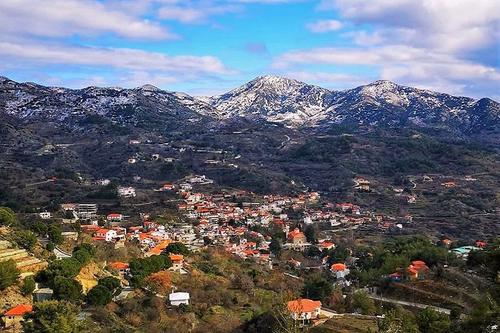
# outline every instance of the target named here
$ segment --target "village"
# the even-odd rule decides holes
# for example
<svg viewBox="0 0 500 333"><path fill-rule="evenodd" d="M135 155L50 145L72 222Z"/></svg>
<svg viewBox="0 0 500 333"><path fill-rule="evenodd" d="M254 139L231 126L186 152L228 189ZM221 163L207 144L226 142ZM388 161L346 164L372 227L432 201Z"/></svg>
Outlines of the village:
<svg viewBox="0 0 500 333"><path fill-rule="evenodd" d="M318 192L306 191L297 195L257 194L243 190L213 188L214 181L203 175L191 175L174 182L165 183L150 190L165 196L175 215L162 216L156 207L154 214L146 209L149 205L142 206L139 216L129 216L127 212L118 210L103 214L99 203L64 203L55 211L42 211L36 214L41 223L61 222L60 244L53 244L53 240L40 233L37 240L53 253L51 259L39 259L9 237L9 228L2 228L0 251L0 262L14 261L22 279L33 279L55 262L74 258L75 250L87 242L92 247L106 247L114 251L132 246L140 251L132 261L108 260L98 263L102 268L101 276L114 276L119 282L120 293L114 294L112 300L118 302L131 296L136 287L152 292L152 288L137 283L137 271L131 270L131 265L137 265L137 261L167 255L170 263L163 267L166 271L189 277L197 265L189 253L201 253L209 249L219 249L236 260L249 261L267 271L279 271L284 279L303 280L312 272L319 272L328 278L328 290L341 290L352 295L363 291L371 301L393 304L405 304L411 308L430 308L449 316L451 310L437 306L437 302L424 304L399 298L381 296L378 287L363 281L359 274L361 258L354 248L361 243L369 246L376 234L379 241L386 235L403 235L405 229L414 223L412 215L390 216L347 202L333 202L323 199ZM318 326L339 315L331 308L333 303L322 304L321 297L310 298L301 297L285 301L292 321L302 329ZM32 289L32 302L16 304L2 303L5 330L21 330L21 323L33 310L33 302L49 300L56 297L50 283L37 282ZM411 259L407 266L394 265L394 271L379 271L377 278L400 284L407 282L432 280L436 269L429 267L438 263ZM436 244L456 259L465 262L469 254L487 247L487 240L478 240L473 244L462 245L443 236ZM193 302L190 293L171 284L163 294L155 293L158 297L166 298L169 305L174 307L187 306ZM116 186L117 197L130 203L137 199L136 188L129 186ZM357 176L353 181L353 191L370 192L370 181ZM79 280L87 294L100 285L99 278L87 277ZM411 204L417 200L416 196L404 193L401 188L394 188L395 198L403 196L406 203ZM95 181L96 186L109 186L111 182L105 179ZM455 182L442 182L441 187L457 186ZM149 272L155 275L162 271L162 266ZM379 321L384 315L369 317ZM426 175L422 182L431 182Z"/></svg>

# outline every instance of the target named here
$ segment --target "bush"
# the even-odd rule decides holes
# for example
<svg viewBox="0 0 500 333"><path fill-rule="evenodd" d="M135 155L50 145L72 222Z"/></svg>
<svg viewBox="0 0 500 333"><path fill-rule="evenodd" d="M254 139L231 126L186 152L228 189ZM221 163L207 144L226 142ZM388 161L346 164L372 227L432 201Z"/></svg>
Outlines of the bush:
<svg viewBox="0 0 500 333"><path fill-rule="evenodd" d="M98 305L103 306L111 302L113 296L111 291L106 287L103 285L99 285L98 283L98 285L92 288L88 293L86 297L87 302L91 305Z"/></svg>
<svg viewBox="0 0 500 333"><path fill-rule="evenodd" d="M37 239L35 235L30 231L26 230L22 230L14 232L13 236L16 243L21 247L27 250L32 250L36 244L37 243Z"/></svg>
<svg viewBox="0 0 500 333"><path fill-rule="evenodd" d="M151 274L159 271L163 269L167 269L172 266L171 260L168 256L164 255L155 255L147 258L143 258L135 259L130 262L130 272L132 275L132 284L136 286L141 286L143 281L145 277Z"/></svg>
<svg viewBox="0 0 500 333"><path fill-rule="evenodd" d="M14 224L17 220L16 216L14 212L11 208L5 207L0 207L0 225L4 225L8 226Z"/></svg>
<svg viewBox="0 0 500 333"><path fill-rule="evenodd" d="M166 254L172 253L177 254L187 255L189 254L189 250L186 246L185 244L178 242L173 242L175 243L170 243L165 249L163 253Z"/></svg>
<svg viewBox="0 0 500 333"><path fill-rule="evenodd" d="M81 284L77 281L73 279L60 276L56 276L53 282L54 298L61 300L76 301L81 298L82 288Z"/></svg>
<svg viewBox="0 0 500 333"><path fill-rule="evenodd" d="M12 285L15 284L19 277L19 272L14 261L13 260L10 260L6 261L0 262L0 290L3 290Z"/></svg>
<svg viewBox="0 0 500 333"><path fill-rule="evenodd" d="M23 332L28 333L51 332L75 333L80 331L79 324L77 320L78 308L67 302L63 302L51 300L33 304L33 312L26 316L26 320L22 322L23 328Z"/></svg>
<svg viewBox="0 0 500 333"><path fill-rule="evenodd" d="M29 295L35 290L36 284L34 278L31 276L27 276L24 280L21 289L22 294L25 296Z"/></svg>

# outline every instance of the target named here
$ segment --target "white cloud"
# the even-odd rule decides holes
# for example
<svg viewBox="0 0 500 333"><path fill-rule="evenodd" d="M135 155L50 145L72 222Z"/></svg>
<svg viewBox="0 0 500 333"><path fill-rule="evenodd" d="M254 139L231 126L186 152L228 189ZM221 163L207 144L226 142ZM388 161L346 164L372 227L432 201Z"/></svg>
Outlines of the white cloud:
<svg viewBox="0 0 500 333"><path fill-rule="evenodd" d="M342 22L341 22L337 20L321 20L311 23L306 26L310 31L317 33L321 33L335 31L340 30L343 26Z"/></svg>
<svg viewBox="0 0 500 333"><path fill-rule="evenodd" d="M323 48L295 51L283 54L275 59L273 64L274 68L286 69L295 68L299 66L324 65L340 66L355 65L367 66L378 71L380 78L395 81L402 84L424 87L430 87L439 86L443 91L451 93L471 93L475 95L481 93L467 90L475 86L474 81L481 81L484 89L484 84L489 84L494 90L500 83L500 69L461 59L449 54L429 51L425 49L400 45L392 45L362 48Z"/></svg>
<svg viewBox="0 0 500 333"><path fill-rule="evenodd" d="M228 13L232 13L240 11L241 7L236 5L226 4L204 3L196 3L185 1L181 5L173 4L161 7L158 11L158 16L160 19L173 20L179 21L185 23L200 23L205 21L211 16Z"/></svg>
<svg viewBox="0 0 500 333"><path fill-rule="evenodd" d="M123 37L134 38L159 39L173 39L179 37L158 24L136 16L130 9L137 7L129 7L127 12L124 6L117 6L120 10L97 1L55 0L47 1L25 0L1 0L0 5L0 35L8 36L12 34L17 35L23 34L35 36L60 37L75 35L97 35L103 33L113 33Z"/></svg>

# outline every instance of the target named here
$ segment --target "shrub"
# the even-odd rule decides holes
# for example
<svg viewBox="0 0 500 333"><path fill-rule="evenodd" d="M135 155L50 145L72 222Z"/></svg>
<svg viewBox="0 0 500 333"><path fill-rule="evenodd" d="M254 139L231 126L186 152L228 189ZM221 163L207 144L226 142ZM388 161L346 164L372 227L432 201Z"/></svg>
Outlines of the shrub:
<svg viewBox="0 0 500 333"><path fill-rule="evenodd" d="M13 260L10 260L6 261L0 262L0 290L3 290L12 285L15 284L19 277L19 272L14 261Z"/></svg>

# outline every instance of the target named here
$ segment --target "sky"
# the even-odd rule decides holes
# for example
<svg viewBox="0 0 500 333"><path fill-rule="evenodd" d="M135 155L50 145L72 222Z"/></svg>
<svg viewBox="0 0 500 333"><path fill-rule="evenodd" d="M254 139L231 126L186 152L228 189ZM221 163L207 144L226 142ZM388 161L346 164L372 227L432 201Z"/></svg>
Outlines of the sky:
<svg viewBox="0 0 500 333"><path fill-rule="evenodd" d="M500 102L500 1L496 0L121 0L0 0L0 74L17 81L29 81L47 85L77 88L89 86L109 86L134 87L151 84L167 90L184 92L194 95L213 95L223 93L261 75L279 75L337 90L348 89L380 79L390 80L399 84L478 98L487 96Z"/></svg>

